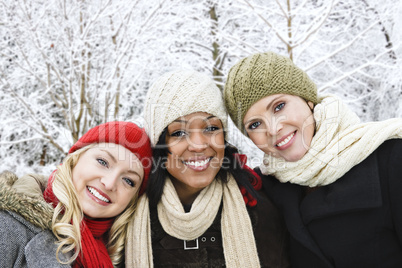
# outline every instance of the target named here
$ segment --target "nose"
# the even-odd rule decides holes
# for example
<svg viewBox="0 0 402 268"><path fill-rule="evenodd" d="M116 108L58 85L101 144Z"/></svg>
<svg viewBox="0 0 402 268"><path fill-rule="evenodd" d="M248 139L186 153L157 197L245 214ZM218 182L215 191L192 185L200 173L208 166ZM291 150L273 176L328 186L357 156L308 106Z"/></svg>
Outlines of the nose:
<svg viewBox="0 0 402 268"><path fill-rule="evenodd" d="M101 182L104 186L106 190L111 191L115 191L117 187L117 183L119 178L120 177L116 174L108 173L110 174L106 174L108 175L101 178Z"/></svg>
<svg viewBox="0 0 402 268"><path fill-rule="evenodd" d="M270 122L267 122L267 135L273 136L277 136L280 131L283 127L283 125L280 119L280 118L273 117L271 121L270 119Z"/></svg>
<svg viewBox="0 0 402 268"><path fill-rule="evenodd" d="M188 150L194 152L201 152L207 148L208 147L208 143L207 139L202 131L195 131L190 134L188 142L189 143Z"/></svg>

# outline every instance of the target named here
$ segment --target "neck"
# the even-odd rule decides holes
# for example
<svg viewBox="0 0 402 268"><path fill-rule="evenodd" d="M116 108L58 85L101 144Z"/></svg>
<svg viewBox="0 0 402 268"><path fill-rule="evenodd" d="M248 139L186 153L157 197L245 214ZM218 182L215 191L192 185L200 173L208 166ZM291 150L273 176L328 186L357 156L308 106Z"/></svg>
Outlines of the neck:
<svg viewBox="0 0 402 268"><path fill-rule="evenodd" d="M197 197L199 193L200 193L202 189L197 189L189 187L186 185L184 185L176 180L177 179L173 179L172 182L174 186L180 200L180 202L184 205L192 205L192 204Z"/></svg>

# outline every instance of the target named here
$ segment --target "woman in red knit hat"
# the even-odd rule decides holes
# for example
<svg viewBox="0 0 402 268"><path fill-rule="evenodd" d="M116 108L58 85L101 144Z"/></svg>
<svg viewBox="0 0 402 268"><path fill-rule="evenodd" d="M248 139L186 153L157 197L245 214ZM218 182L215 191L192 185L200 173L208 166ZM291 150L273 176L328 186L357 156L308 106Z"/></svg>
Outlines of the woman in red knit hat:
<svg viewBox="0 0 402 268"><path fill-rule="evenodd" d="M11 187L16 180L10 176L0 176L1 200L0 222L4 228L0 232L0 267L37 267L45 265L53 267L97 267L113 267L124 265L124 248L128 223L134 213L138 196L144 192L152 161L150 142L144 130L130 122L109 122L91 129L75 143L61 165L51 174L43 195L46 201L32 198L25 193L21 193Z"/></svg>

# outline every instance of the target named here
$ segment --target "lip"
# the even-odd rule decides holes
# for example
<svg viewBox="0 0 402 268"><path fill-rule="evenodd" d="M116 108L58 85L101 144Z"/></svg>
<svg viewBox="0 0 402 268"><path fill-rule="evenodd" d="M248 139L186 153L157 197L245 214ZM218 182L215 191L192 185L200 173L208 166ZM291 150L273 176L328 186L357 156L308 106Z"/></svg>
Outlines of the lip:
<svg viewBox="0 0 402 268"><path fill-rule="evenodd" d="M103 206L107 206L111 204L112 204L111 199L108 195L102 192L102 191L95 187L91 186L89 186L90 187L94 189L102 196L110 201L111 202L106 202L98 198L91 193L88 188L88 186L86 187L86 192L89 197L93 200L99 204Z"/></svg>
<svg viewBox="0 0 402 268"><path fill-rule="evenodd" d="M297 134L297 131L294 131L284 136L280 139L276 141L275 146L276 149L279 150L285 150L290 147L293 143ZM278 146L276 145L282 142L288 138L288 137L292 135L293 133L293 137L284 145L282 146Z"/></svg>
<svg viewBox="0 0 402 268"><path fill-rule="evenodd" d="M202 156L204 157L195 157L187 159L182 161L185 166L192 170L200 172L206 170L210 165L210 163L213 157L208 157Z"/></svg>

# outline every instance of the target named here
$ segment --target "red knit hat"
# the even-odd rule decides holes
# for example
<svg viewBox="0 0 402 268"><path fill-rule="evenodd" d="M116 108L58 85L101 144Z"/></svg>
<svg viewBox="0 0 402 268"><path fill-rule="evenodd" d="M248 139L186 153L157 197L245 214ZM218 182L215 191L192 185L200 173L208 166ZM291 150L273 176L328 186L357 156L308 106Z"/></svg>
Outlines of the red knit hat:
<svg viewBox="0 0 402 268"><path fill-rule="evenodd" d="M121 145L136 155L143 165L144 171L144 177L139 191L139 195L144 193L152 164L152 152L149 138L143 129L139 127L135 124L130 122L115 121L113 122L109 122L96 126L88 131L73 145L69 151L70 154L88 145L95 143L113 143Z"/></svg>

